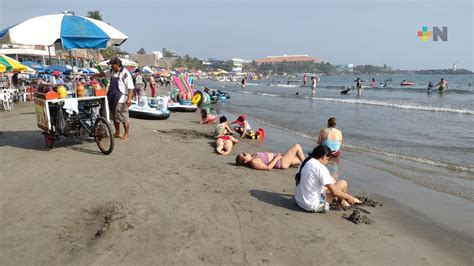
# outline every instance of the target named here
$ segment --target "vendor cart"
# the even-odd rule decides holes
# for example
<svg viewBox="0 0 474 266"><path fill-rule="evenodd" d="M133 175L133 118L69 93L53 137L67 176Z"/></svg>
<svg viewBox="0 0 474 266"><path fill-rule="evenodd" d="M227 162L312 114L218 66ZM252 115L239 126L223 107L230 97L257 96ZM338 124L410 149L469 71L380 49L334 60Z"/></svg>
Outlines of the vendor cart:
<svg viewBox="0 0 474 266"><path fill-rule="evenodd" d="M86 137L93 138L101 152L105 154L109 154L113 151L114 145L114 139L109 124L109 110L107 96L95 96L74 98L60 99L55 96L53 91L46 93L35 93L35 104L37 123L38 127L42 129L47 148L55 148L55 142L61 138L79 138Z"/></svg>

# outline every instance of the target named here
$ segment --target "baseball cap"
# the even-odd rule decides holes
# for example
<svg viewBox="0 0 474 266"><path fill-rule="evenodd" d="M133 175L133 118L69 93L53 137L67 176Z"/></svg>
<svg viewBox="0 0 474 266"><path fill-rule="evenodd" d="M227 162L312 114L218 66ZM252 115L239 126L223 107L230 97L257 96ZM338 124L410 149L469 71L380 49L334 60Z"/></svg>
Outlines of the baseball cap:
<svg viewBox="0 0 474 266"><path fill-rule="evenodd" d="M121 58L116 57L112 57L114 58L111 58L107 64L111 65L114 64L119 64L119 65L123 62L119 59Z"/></svg>
<svg viewBox="0 0 474 266"><path fill-rule="evenodd" d="M231 123L234 123L243 124L246 119L246 115L241 115L233 122Z"/></svg>

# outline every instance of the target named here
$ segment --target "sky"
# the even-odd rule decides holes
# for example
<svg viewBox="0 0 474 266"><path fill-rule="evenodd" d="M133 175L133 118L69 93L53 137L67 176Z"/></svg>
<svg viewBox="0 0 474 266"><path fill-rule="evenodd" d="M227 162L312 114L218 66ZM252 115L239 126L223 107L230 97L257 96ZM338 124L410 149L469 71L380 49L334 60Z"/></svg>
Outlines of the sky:
<svg viewBox="0 0 474 266"><path fill-rule="evenodd" d="M458 68L474 70L474 0L284 0L169 0L165 1L137 0L132 1L110 0L0 0L0 30L32 17L60 13L66 10L73 10L76 15L86 15L87 11L99 10L104 20L130 37L121 47L128 52L134 53L143 47L147 52L160 51L163 47L180 55L188 54L193 57L227 59L233 58L256 59L272 55L293 54L305 54L333 64L361 64L388 65L398 69L451 69L455 63ZM416 35L422 26L435 27L448 27L448 41L423 41Z"/></svg>

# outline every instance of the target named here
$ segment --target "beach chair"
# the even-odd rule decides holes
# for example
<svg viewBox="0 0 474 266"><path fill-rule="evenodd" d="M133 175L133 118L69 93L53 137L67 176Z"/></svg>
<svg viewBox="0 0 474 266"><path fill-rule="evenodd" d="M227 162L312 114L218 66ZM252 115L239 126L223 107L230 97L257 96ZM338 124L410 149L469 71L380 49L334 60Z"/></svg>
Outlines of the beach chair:
<svg viewBox="0 0 474 266"><path fill-rule="evenodd" d="M8 111L12 111L13 107L12 97L11 94L7 89L3 89L0 94L0 99L2 102L2 104L3 110Z"/></svg>

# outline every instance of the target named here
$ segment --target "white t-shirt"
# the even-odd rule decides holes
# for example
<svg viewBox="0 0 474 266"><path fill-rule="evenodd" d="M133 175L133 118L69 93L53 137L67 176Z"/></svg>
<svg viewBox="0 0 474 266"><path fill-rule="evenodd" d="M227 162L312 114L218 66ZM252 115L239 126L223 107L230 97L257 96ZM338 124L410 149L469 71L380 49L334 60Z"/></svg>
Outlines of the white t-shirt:
<svg viewBox="0 0 474 266"><path fill-rule="evenodd" d="M113 71L108 71L105 73L107 78L111 79L112 77L116 78L117 77L119 78L118 85L119 83L119 88L122 93L122 97L120 98L119 103L125 103L127 100L128 90L133 90L134 88L133 80L131 75L128 70L124 68L123 70L117 73Z"/></svg>
<svg viewBox="0 0 474 266"><path fill-rule="evenodd" d="M325 165L321 164L318 160L314 159L310 159L305 165L301 172L301 176L299 185L295 189L295 199L298 205L302 208L308 211L313 211L319 206L323 187L328 184L334 184L334 181Z"/></svg>

